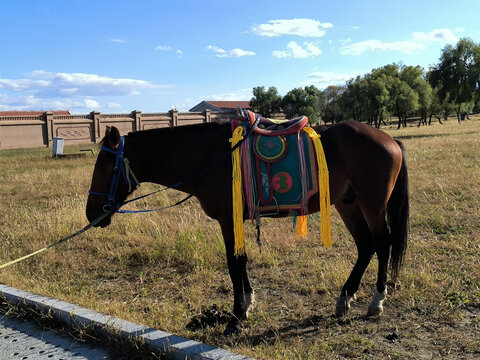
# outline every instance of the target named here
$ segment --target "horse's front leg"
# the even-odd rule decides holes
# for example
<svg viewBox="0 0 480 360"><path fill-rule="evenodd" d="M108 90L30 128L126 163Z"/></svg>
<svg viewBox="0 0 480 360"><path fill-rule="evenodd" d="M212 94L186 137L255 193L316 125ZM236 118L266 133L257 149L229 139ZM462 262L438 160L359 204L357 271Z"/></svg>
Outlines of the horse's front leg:
<svg viewBox="0 0 480 360"><path fill-rule="evenodd" d="M249 280L247 267L248 259L246 255L236 256L234 254L234 246L233 221L228 221L221 224L226 250L228 269L233 284L234 298L233 317L229 322L224 334L229 335L241 331L241 321L247 317L247 313L254 301L254 293Z"/></svg>
<svg viewBox="0 0 480 360"><path fill-rule="evenodd" d="M247 265L247 259L246 255L236 257L232 254L227 254L227 258L229 273L232 281L234 293L234 297L233 316L227 325L225 333L227 335L241 331L241 323L247 316L248 307L249 307L253 296L253 292L247 293L246 294L244 286L243 273Z"/></svg>

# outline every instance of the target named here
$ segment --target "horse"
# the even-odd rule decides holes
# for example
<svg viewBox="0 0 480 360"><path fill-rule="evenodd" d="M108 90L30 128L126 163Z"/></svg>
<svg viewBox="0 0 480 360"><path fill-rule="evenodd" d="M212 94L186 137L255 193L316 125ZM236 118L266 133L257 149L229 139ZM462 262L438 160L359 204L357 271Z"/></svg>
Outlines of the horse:
<svg viewBox="0 0 480 360"><path fill-rule="evenodd" d="M104 227L110 224L113 213L135 188L129 176L118 176L118 153L121 146L124 158L128 159L130 173L134 174L139 183L148 182L174 188L197 198L204 212L219 223L224 240L228 269L233 286L234 301L232 317L225 330L225 335L241 331L241 323L246 318L254 303L254 292L249 279L246 254L234 255L234 232L232 196L232 163L230 155L232 131L232 123L206 123L132 132L122 138L116 127L107 127L95 165L86 207L86 216L90 222L102 215L105 217L95 225ZM335 124L312 126L321 137L329 172L330 202L334 205L354 240L358 251L357 260L336 301L335 315L341 317L347 314L354 300L362 277L374 254L378 257L378 271L374 295L368 307L367 316L377 316L383 312L383 303L387 294L387 272L390 267L392 280L396 281L406 252L408 232L409 210L408 177L405 150L401 142L382 131L365 124L353 121L346 121ZM308 200L309 213L319 212L319 198L317 193ZM284 211L273 216L284 217L290 214ZM244 220L249 216L245 209Z"/></svg>

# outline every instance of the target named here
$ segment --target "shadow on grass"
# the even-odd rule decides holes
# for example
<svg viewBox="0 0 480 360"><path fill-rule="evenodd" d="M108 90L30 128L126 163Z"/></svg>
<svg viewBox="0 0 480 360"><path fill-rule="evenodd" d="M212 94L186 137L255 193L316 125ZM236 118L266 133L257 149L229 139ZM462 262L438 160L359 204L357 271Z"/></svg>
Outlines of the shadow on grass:
<svg viewBox="0 0 480 360"><path fill-rule="evenodd" d="M330 329L334 327L345 327L354 326L355 323L362 322L379 322L379 317L357 316L350 316L343 318L338 318L333 315L329 316L314 315L295 323L276 329L269 329L262 333L251 336L245 336L243 340L253 346L257 346L263 344L273 345L277 342L279 338L283 339L294 338L300 338L322 336L323 333L328 334Z"/></svg>
<svg viewBox="0 0 480 360"><path fill-rule="evenodd" d="M469 131L471 132L453 133L449 133L429 134L407 135L401 135L397 136L393 135L394 138L398 140L404 140L420 138L426 138L441 137L454 136L458 136L459 134L463 135L467 135L478 134L480 131Z"/></svg>

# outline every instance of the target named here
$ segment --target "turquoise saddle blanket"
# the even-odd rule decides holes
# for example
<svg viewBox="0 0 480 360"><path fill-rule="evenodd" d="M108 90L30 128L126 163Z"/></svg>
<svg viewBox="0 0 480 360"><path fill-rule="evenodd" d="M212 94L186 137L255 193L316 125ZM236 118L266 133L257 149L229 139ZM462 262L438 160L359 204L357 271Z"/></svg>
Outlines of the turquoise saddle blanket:
<svg viewBox="0 0 480 360"><path fill-rule="evenodd" d="M255 134L247 139L242 145L241 151L242 167L242 179L244 194L244 199L249 211L249 216L252 220L256 214L274 214L290 210L295 212L299 215L308 215L308 199L314 194L318 192L318 180L314 146L310 138L304 131L301 130L293 134L274 136Z"/></svg>

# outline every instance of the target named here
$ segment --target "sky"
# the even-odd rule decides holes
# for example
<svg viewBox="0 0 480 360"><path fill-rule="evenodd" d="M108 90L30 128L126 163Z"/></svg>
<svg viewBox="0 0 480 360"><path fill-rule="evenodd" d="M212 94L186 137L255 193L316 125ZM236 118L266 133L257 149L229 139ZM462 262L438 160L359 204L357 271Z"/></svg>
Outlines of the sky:
<svg viewBox="0 0 480 360"><path fill-rule="evenodd" d="M282 96L294 88L315 85L321 90L330 85L343 85L349 79L391 63L420 66L426 70L438 62L443 48L465 36L480 44L479 0L405 0L399 1L377 0L313 0L299 1L267 0L222 1L104 0L2 0L0 4L0 111L15 110L68 110L75 114L97 111L105 113L128 113L134 110L149 112L186 111L203 100L250 100L255 86L275 87Z"/></svg>

